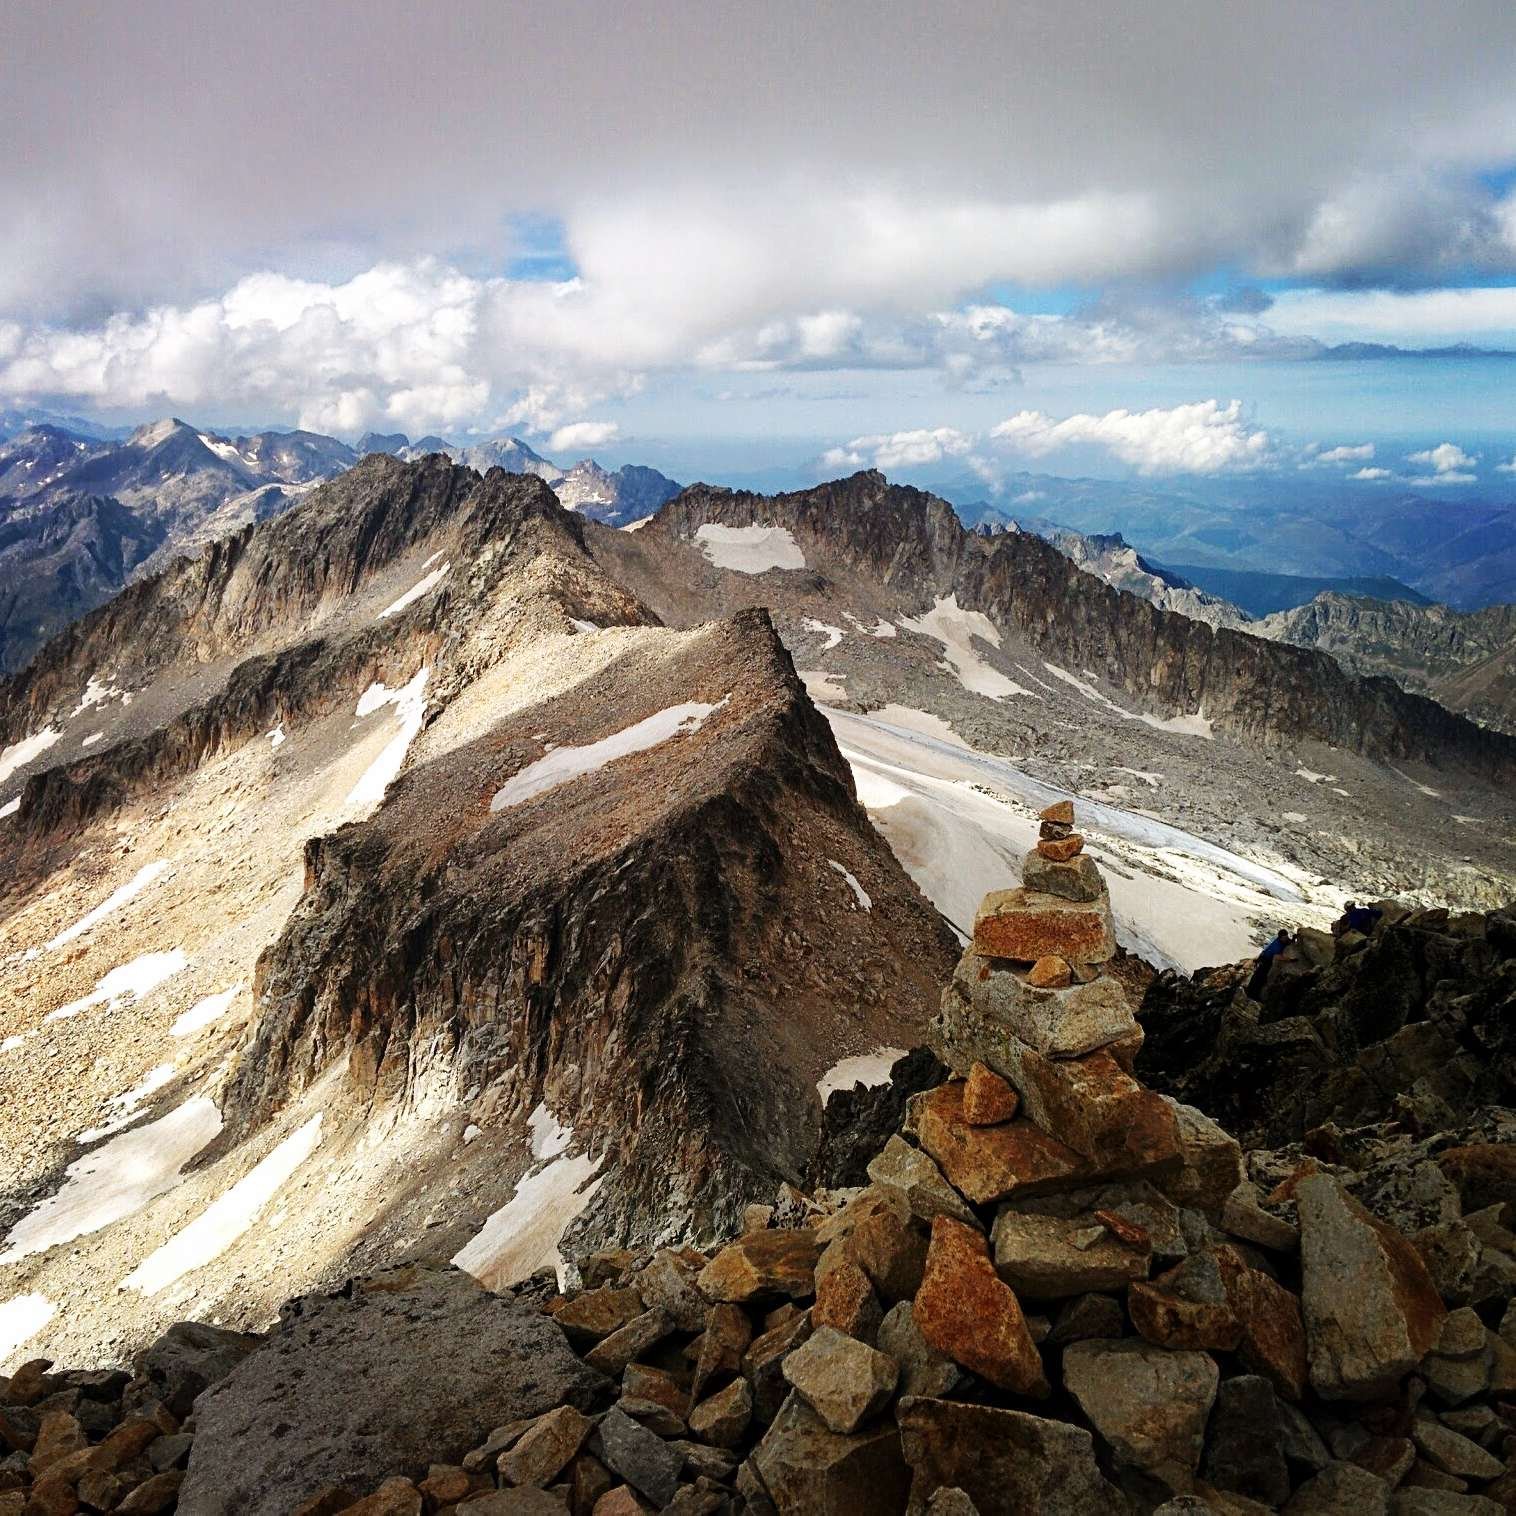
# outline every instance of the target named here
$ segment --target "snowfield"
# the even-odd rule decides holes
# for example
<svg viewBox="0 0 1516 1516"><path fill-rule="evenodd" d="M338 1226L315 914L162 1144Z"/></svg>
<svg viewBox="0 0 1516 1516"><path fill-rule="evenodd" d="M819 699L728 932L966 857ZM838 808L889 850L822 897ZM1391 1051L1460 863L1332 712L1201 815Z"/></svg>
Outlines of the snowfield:
<svg viewBox="0 0 1516 1516"><path fill-rule="evenodd" d="M4 1369L9 1358L15 1351L44 1328L56 1314L56 1306L39 1292L14 1297L0 1305L0 1370Z"/></svg>
<svg viewBox="0 0 1516 1516"><path fill-rule="evenodd" d="M519 1181L511 1199L487 1219L481 1231L452 1258L452 1263L480 1281L487 1289L498 1290L516 1283L547 1263L555 1264L562 1276L563 1261L557 1248L569 1224L581 1213L603 1181L598 1178L583 1189L599 1168L599 1161L582 1155L555 1157L539 1171Z"/></svg>
<svg viewBox="0 0 1516 1516"><path fill-rule="evenodd" d="M361 696L356 708L356 717L361 719L389 705L393 705L400 722L398 730L369 766L346 797L344 804L365 818L378 807L403 765L409 746L421 727L425 711L425 692L430 670L425 664L405 686L391 692L382 682L373 683Z"/></svg>
<svg viewBox="0 0 1516 1516"><path fill-rule="evenodd" d="M68 1166L62 1187L27 1214L8 1234L6 1251L0 1254L1 1266L100 1230L135 1213L180 1182L182 1167L221 1131L222 1118L211 1100L196 1096L158 1120L115 1137Z"/></svg>
<svg viewBox="0 0 1516 1516"><path fill-rule="evenodd" d="M762 526L730 527L707 523L698 528L695 538L708 560L717 567L752 575L761 574L771 569L798 570L807 567L803 552L788 528Z"/></svg>
<svg viewBox="0 0 1516 1516"><path fill-rule="evenodd" d="M59 740L62 733L50 726L0 750L0 783L4 783L15 771L27 765Z"/></svg>
<svg viewBox="0 0 1516 1516"><path fill-rule="evenodd" d="M108 1010L115 1010L127 1002L139 1000L188 966L188 957L180 948L167 951L145 954L109 972L99 980L90 994L50 1012L44 1019L49 1022L73 1017L96 1005L105 1004Z"/></svg>
<svg viewBox="0 0 1516 1516"><path fill-rule="evenodd" d="M849 1056L832 1065L817 1083L818 1094L823 1107L834 1091L841 1089L852 1089L856 1083L871 1088L887 1083L892 1065L908 1050L892 1047L880 1047L869 1053Z"/></svg>
<svg viewBox="0 0 1516 1516"><path fill-rule="evenodd" d="M936 599L932 610L919 617L900 619L900 627L940 642L944 649L943 667L953 674L966 690L997 700L1012 696L1027 696L1041 700L1035 692L1016 683L990 666L972 644L976 637L997 650L1001 647L1001 633L984 613L958 608L955 595Z"/></svg>
<svg viewBox="0 0 1516 1516"><path fill-rule="evenodd" d="M87 932L100 921L129 902L155 881L171 871L167 861L158 860L139 869L132 879L112 892L106 899L69 927L52 938L44 946L44 951L54 951Z"/></svg>
<svg viewBox="0 0 1516 1516"><path fill-rule="evenodd" d="M517 805L603 767L621 757L651 749L676 736L697 731L711 714L725 706L729 696L714 704L688 702L665 709L599 741L582 746L554 747L539 759L526 765L493 795L490 806L492 813Z"/></svg>
<svg viewBox="0 0 1516 1516"><path fill-rule="evenodd" d="M410 589L378 613L376 620L382 620L399 613L437 587L450 570L450 562L444 564L428 573Z"/></svg>

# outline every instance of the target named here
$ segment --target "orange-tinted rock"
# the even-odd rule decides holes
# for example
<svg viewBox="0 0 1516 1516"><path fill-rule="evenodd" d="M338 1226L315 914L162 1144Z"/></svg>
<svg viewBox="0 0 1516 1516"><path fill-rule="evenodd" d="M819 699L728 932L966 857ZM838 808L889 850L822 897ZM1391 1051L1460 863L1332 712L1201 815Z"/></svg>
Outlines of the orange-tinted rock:
<svg viewBox="0 0 1516 1516"><path fill-rule="evenodd" d="M955 1189L976 1204L1049 1193L1090 1181L1095 1175L1083 1158L1023 1118L992 1127L971 1127L963 1116L963 1081L952 1081L918 1098L916 1108L919 1141Z"/></svg>
<svg viewBox="0 0 1516 1516"><path fill-rule="evenodd" d="M1115 952L1114 931L1107 897L1091 903L1074 902L1056 896L1015 889L986 894L976 917L973 942L979 954L1031 963L1045 956L1057 955L1072 963L1095 963L1107 961Z"/></svg>
<svg viewBox="0 0 1516 1516"><path fill-rule="evenodd" d="M868 1275L857 1263L846 1262L831 1270L818 1284L811 1315L813 1330L829 1327L872 1346L876 1340L883 1312Z"/></svg>
<svg viewBox="0 0 1516 1516"><path fill-rule="evenodd" d="M1061 988L1072 984L1072 974L1069 964L1062 958L1055 955L1049 955L1037 960L1033 965L1027 976L1027 982L1037 988Z"/></svg>
<svg viewBox="0 0 1516 1516"><path fill-rule="evenodd" d="M847 1243L848 1253L867 1275L883 1301L894 1302L913 1298L921 1283L928 1245L925 1231L887 1207L872 1212L852 1231Z"/></svg>
<svg viewBox="0 0 1516 1516"><path fill-rule="evenodd" d="M1040 855L1054 862L1068 862L1083 851L1084 839L1080 834L1074 833L1064 838L1041 838L1035 848Z"/></svg>
<svg viewBox="0 0 1516 1516"><path fill-rule="evenodd" d="M699 1288L713 1301L741 1303L759 1296L781 1294L796 1298L811 1295L814 1285L814 1268L821 1252L814 1231L808 1228L774 1229L745 1235L719 1251L698 1275Z"/></svg>
<svg viewBox="0 0 1516 1516"><path fill-rule="evenodd" d="M1218 1259L1212 1251L1194 1255L1151 1281L1133 1283L1127 1294L1128 1311L1139 1335L1154 1345L1172 1350L1234 1350L1242 1338L1242 1329L1227 1293Z"/></svg>
<svg viewBox="0 0 1516 1516"><path fill-rule="evenodd" d="M1019 1104L1019 1097L1016 1091L1006 1080L982 1063L976 1061L971 1068L966 1082L963 1099L963 1117L968 1124L974 1126L994 1126L1010 1120L1016 1115Z"/></svg>
<svg viewBox="0 0 1516 1516"><path fill-rule="evenodd" d="M1222 1246L1214 1249L1228 1300L1241 1328L1238 1355L1247 1368L1271 1381L1277 1393L1294 1402L1302 1398L1309 1382L1306 1338L1300 1302L1293 1293L1261 1271L1248 1266L1232 1246Z"/></svg>
<svg viewBox="0 0 1516 1516"><path fill-rule="evenodd" d="M1153 1244L1147 1228L1109 1209L1099 1209L1093 1212L1093 1219L1098 1222L1122 1242L1131 1247L1150 1251Z"/></svg>
<svg viewBox="0 0 1516 1516"><path fill-rule="evenodd" d="M1038 813L1039 821L1072 825L1075 819L1074 807L1072 801L1065 799L1053 803Z"/></svg>
<svg viewBox="0 0 1516 1516"><path fill-rule="evenodd" d="M1029 1118L1089 1160L1103 1175L1133 1177L1165 1174L1178 1169L1181 1162L1180 1135L1175 1112L1162 1097L1134 1080L1105 1048L1075 1059L1048 1059L1025 1045L1014 1050L1018 1067L1011 1072Z"/></svg>
<svg viewBox="0 0 1516 1516"><path fill-rule="evenodd" d="M999 1387L1022 1395L1044 1396L1049 1392L1041 1361L1014 1292L997 1276L984 1235L947 1216L934 1219L925 1275L913 1307L914 1323L929 1346Z"/></svg>
<svg viewBox="0 0 1516 1516"><path fill-rule="evenodd" d="M752 1342L752 1325L745 1311L735 1304L716 1304L707 1315L705 1331L701 1334L695 1372L691 1385L691 1399L701 1400L710 1389L739 1372L744 1354Z"/></svg>

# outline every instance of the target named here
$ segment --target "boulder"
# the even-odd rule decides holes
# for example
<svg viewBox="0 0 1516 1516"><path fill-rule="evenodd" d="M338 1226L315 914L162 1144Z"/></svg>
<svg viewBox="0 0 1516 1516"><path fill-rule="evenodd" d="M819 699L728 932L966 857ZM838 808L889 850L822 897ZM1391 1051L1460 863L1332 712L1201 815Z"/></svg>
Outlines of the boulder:
<svg viewBox="0 0 1516 1516"><path fill-rule="evenodd" d="M569 1300L553 1313L553 1318L574 1346L582 1348L592 1346L644 1313L646 1309L642 1297L636 1290L611 1288L607 1286L585 1291Z"/></svg>
<svg viewBox="0 0 1516 1516"><path fill-rule="evenodd" d="M1038 984L1030 973L986 957L968 947L958 962L952 983L943 994L939 1019L947 1062L966 1074L976 1059L1006 1077L1013 1071L1012 1041L1024 1042L1049 1057L1074 1057L1140 1033L1120 982L1105 974L1086 983Z"/></svg>
<svg viewBox="0 0 1516 1516"><path fill-rule="evenodd" d="M1084 1340L1121 1338L1125 1334L1126 1315L1119 1300L1109 1295L1092 1293L1078 1296L1065 1304L1054 1321L1047 1340L1051 1345L1060 1346Z"/></svg>
<svg viewBox="0 0 1516 1516"><path fill-rule="evenodd" d="M1049 895L1080 903L1092 903L1105 897L1106 885L1092 857L1085 852L1067 861L1056 861L1035 850L1027 856L1023 868L1023 884L1025 889L1043 895Z"/></svg>
<svg viewBox="0 0 1516 1516"><path fill-rule="evenodd" d="M1480 1481L1495 1479L1505 1472L1505 1464L1477 1443L1448 1427L1436 1418L1428 1415L1418 1415L1413 1421L1410 1434L1418 1450L1437 1468L1455 1477Z"/></svg>
<svg viewBox="0 0 1516 1516"><path fill-rule="evenodd" d="M746 1234L720 1250L698 1276L699 1289L712 1301L742 1303L761 1297L788 1296L795 1299L811 1295L814 1285L814 1271L821 1251L814 1230L808 1228L772 1229Z"/></svg>
<svg viewBox="0 0 1516 1516"><path fill-rule="evenodd" d="M672 1332L674 1324L660 1308L645 1312L598 1343L584 1355L586 1363L597 1371L618 1378L627 1366Z"/></svg>
<svg viewBox="0 0 1516 1516"><path fill-rule="evenodd" d="M974 949L985 956L1029 963L1053 954L1072 964L1103 963L1115 955L1116 943L1108 899L1079 903L1022 888L993 892L985 896L976 915L973 936Z"/></svg>
<svg viewBox="0 0 1516 1516"><path fill-rule="evenodd" d="M1086 1341L1073 1344L1063 1353L1064 1382L1119 1463L1142 1471L1173 1491L1190 1489L1201 1458L1206 1425L1219 1385L1219 1369L1207 1353L1163 1350L1146 1342L1128 1339L1120 1342Z"/></svg>
<svg viewBox="0 0 1516 1516"><path fill-rule="evenodd" d="M1049 1392L1041 1361L1014 1292L997 1276L985 1238L976 1230L942 1215L934 1221L924 1280L913 1307L914 1323L929 1346L995 1385L1021 1395L1043 1396Z"/></svg>
<svg viewBox="0 0 1516 1516"><path fill-rule="evenodd" d="M957 1192L977 1204L1040 1195L1087 1181L1093 1175L1086 1160L1027 1120L1019 1119L992 1127L973 1127L963 1118L963 1081L952 1081L918 1098L915 1108L919 1141Z"/></svg>
<svg viewBox="0 0 1516 1516"><path fill-rule="evenodd" d="M1390 1486L1383 1480L1352 1463L1339 1461L1331 1464L1300 1486L1283 1508L1283 1516L1384 1516L1389 1514Z"/></svg>
<svg viewBox="0 0 1516 1516"><path fill-rule="evenodd" d="M754 1414L760 1423L767 1424L773 1419L789 1392L782 1370L784 1357L806 1340L811 1330L809 1311L770 1329L756 1338L743 1356L742 1372L753 1391Z"/></svg>
<svg viewBox="0 0 1516 1516"><path fill-rule="evenodd" d="M887 1207L883 1207L861 1221L847 1239L846 1248L849 1255L865 1272L882 1300L892 1302L913 1298L920 1285L929 1241L924 1228Z"/></svg>
<svg viewBox="0 0 1516 1516"><path fill-rule="evenodd" d="M647 1309L662 1311L680 1331L693 1332L701 1330L709 1302L698 1286L699 1266L687 1256L671 1249L658 1249L637 1276L636 1288Z"/></svg>
<svg viewBox="0 0 1516 1516"><path fill-rule="evenodd" d="M1107 1049L1068 1059L1046 1057L1028 1045L1017 1044L1010 1050L1015 1066L1007 1074L1019 1091L1028 1117L1045 1132L1052 1133L1085 1158L1097 1173L1105 1177L1163 1176L1179 1169L1182 1159L1179 1123L1169 1103L1128 1074Z"/></svg>
<svg viewBox="0 0 1516 1516"><path fill-rule="evenodd" d="M395 1470L461 1460L492 1428L566 1404L586 1411L610 1398L612 1386L575 1358L562 1331L540 1311L488 1292L459 1270L432 1270L415 1264L363 1281L354 1281L330 1297L311 1296L289 1304L266 1342L202 1394L196 1405L196 1435L177 1509L186 1516L280 1516L328 1484L372 1489Z"/></svg>
<svg viewBox="0 0 1516 1516"><path fill-rule="evenodd" d="M1039 821L1050 825L1072 827L1075 820L1075 811L1073 801L1067 798L1051 803L1037 813Z"/></svg>
<svg viewBox="0 0 1516 1516"><path fill-rule="evenodd" d="M1240 1144L1209 1116L1192 1106L1164 1097L1176 1119L1181 1161L1177 1169L1162 1180L1160 1187L1177 1205L1193 1207L1209 1216L1218 1216L1244 1176Z"/></svg>
<svg viewBox="0 0 1516 1516"><path fill-rule="evenodd" d="M797 1394L791 1393L751 1456L751 1465L779 1516L902 1516L909 1492L909 1475L901 1451L901 1434L888 1422L854 1434L834 1433Z"/></svg>
<svg viewBox="0 0 1516 1516"><path fill-rule="evenodd" d="M612 1473L643 1494L660 1509L669 1503L678 1489L680 1473L685 1462L683 1454L614 1406L601 1420L589 1440L589 1450Z"/></svg>
<svg viewBox="0 0 1516 1516"><path fill-rule="evenodd" d="M1277 1507L1290 1496L1291 1482L1282 1446L1283 1437L1279 1406L1269 1381L1254 1375L1245 1375L1220 1382L1206 1437L1202 1474L1210 1485Z"/></svg>
<svg viewBox="0 0 1516 1516"><path fill-rule="evenodd" d="M1229 1303L1242 1329L1237 1352L1245 1367L1269 1380L1278 1394L1290 1401L1299 1401L1307 1392L1309 1371L1307 1345L1301 1304L1295 1295L1262 1271L1248 1266L1236 1249L1224 1246L1214 1249Z"/></svg>
<svg viewBox="0 0 1516 1516"><path fill-rule="evenodd" d="M210 1385L221 1381L264 1340L256 1335L232 1331L201 1322L180 1322L171 1326L152 1344L137 1354L133 1362L136 1383L128 1394L128 1401L145 1404L153 1400L165 1406L173 1415L181 1420L188 1416L197 1397Z"/></svg>
<svg viewBox="0 0 1516 1516"><path fill-rule="evenodd" d="M1050 1300L1102 1290L1119 1290L1148 1275L1152 1249L1129 1244L1089 1217L1070 1219L1020 1212L1004 1206L997 1216L991 1234L996 1271L1023 1299Z"/></svg>
<svg viewBox="0 0 1516 1516"><path fill-rule="evenodd" d="M1173 1349L1231 1351L1238 1347L1243 1330L1225 1285L1218 1255L1209 1250L1189 1256L1185 1261L1151 1281L1134 1283L1128 1295L1128 1310L1137 1333L1156 1346Z"/></svg>
<svg viewBox="0 0 1516 1516"><path fill-rule="evenodd" d="M1006 1080L982 1063L977 1061L970 1066L963 1096L963 1117L968 1124L975 1127L999 1125L1010 1120L1016 1115L1019 1102L1017 1092Z"/></svg>
<svg viewBox="0 0 1516 1516"><path fill-rule="evenodd" d="M894 1393L899 1375L898 1365L889 1356L829 1327L819 1326L804 1345L784 1359L783 1373L787 1382L834 1433L852 1433L887 1406Z"/></svg>
<svg viewBox="0 0 1516 1516"><path fill-rule="evenodd" d="M1401 1235L1370 1214L1324 1172L1309 1173L1293 1186L1301 1225L1302 1303L1312 1386L1324 1399L1370 1400L1388 1397L1431 1348L1446 1312L1419 1256Z"/></svg>
<svg viewBox="0 0 1516 1516"><path fill-rule="evenodd" d="M933 1159L898 1136L892 1136L881 1152L869 1163L867 1172L873 1183L892 1197L901 1211L928 1222L940 1215L950 1216L966 1224L977 1226L977 1219L960 1194L947 1181Z"/></svg>
<svg viewBox="0 0 1516 1516"><path fill-rule="evenodd" d="M710 1387L739 1373L744 1354L752 1343L753 1334L751 1322L743 1308L727 1303L719 1303L710 1308L705 1319L705 1331L700 1335L694 1375L690 1387L690 1395L693 1400L701 1399Z"/></svg>
<svg viewBox="0 0 1516 1516"><path fill-rule="evenodd" d="M738 1447L752 1419L754 1398L748 1381L738 1378L693 1408L689 1418L689 1430L705 1443L728 1449Z"/></svg>
<svg viewBox="0 0 1516 1516"><path fill-rule="evenodd" d="M562 1406L541 1416L521 1436L508 1451L500 1455L497 1466L500 1473L510 1485L543 1488L552 1483L578 1452L591 1430L593 1423L573 1406Z"/></svg>
<svg viewBox="0 0 1516 1516"><path fill-rule="evenodd" d="M897 1416L904 1455L913 1472L912 1500L923 1502L939 1489L962 1489L980 1516L1105 1516L1127 1510L1126 1500L1100 1473L1090 1432L1068 1423L1014 1410L911 1396L898 1402Z"/></svg>
<svg viewBox="0 0 1516 1516"><path fill-rule="evenodd" d="M952 1359L930 1347L915 1324L913 1302L901 1301L885 1314L878 1336L878 1349L889 1356L899 1367L898 1387L901 1395L936 1397L948 1394L960 1381L962 1374Z"/></svg>

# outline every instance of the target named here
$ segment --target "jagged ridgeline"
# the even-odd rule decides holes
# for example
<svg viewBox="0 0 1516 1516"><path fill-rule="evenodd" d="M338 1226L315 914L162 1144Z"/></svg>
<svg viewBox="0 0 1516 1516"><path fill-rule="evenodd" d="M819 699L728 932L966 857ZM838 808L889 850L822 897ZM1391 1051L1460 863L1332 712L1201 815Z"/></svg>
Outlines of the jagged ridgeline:
<svg viewBox="0 0 1516 1516"><path fill-rule="evenodd" d="M1470 903L1509 898L1512 742L1315 653L1193 623L1102 585L1035 538L967 533L944 503L871 474L772 499L694 486L629 532L566 511L542 477L381 455L122 593L66 630L0 689L0 1145L1 1508L200 1511L823 1510L1147 1510L1196 1491L1219 1512L1419 1491L1502 1499L1509 1259L1509 916L1412 909L1434 890ZM1331 936L1334 863L1409 893L1368 939ZM1257 1003L1232 967L1277 912L1304 929ZM1475 1389L1417 1399L1448 1363ZM1288 839L1257 821L1299 804Z"/></svg>

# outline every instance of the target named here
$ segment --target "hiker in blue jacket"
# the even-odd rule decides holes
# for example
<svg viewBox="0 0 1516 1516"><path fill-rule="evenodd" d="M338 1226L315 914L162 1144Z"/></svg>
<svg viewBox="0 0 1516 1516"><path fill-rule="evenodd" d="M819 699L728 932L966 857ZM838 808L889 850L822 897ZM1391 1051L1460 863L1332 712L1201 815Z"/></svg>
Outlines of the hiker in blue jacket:
<svg viewBox="0 0 1516 1516"><path fill-rule="evenodd" d="M1366 936L1371 935L1376 925L1383 915L1383 911L1376 907L1359 905L1349 899L1345 906L1343 914L1332 930L1335 937L1350 932L1356 932Z"/></svg>
<svg viewBox="0 0 1516 1516"><path fill-rule="evenodd" d="M1258 956L1247 987L1247 994L1250 999L1260 1000L1262 991L1266 983L1274 961L1291 941L1288 931L1281 928L1275 938L1267 944Z"/></svg>

